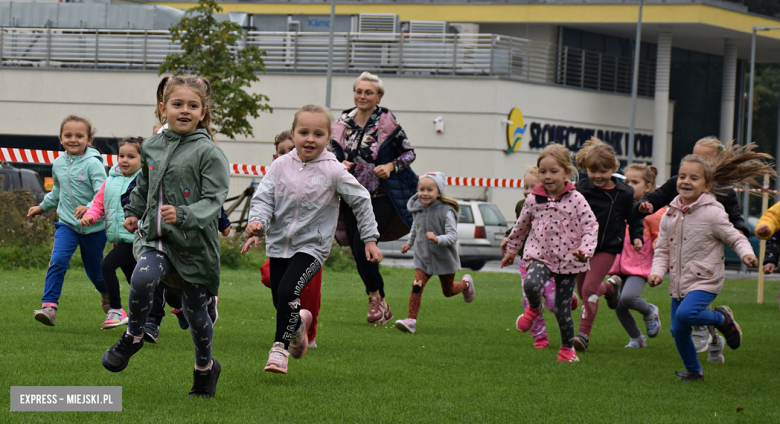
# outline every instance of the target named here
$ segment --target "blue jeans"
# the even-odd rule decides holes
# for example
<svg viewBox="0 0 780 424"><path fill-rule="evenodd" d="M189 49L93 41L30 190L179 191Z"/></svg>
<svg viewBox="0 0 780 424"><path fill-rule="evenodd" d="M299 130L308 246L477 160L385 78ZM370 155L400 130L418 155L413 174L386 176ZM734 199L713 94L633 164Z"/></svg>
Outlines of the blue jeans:
<svg viewBox="0 0 780 424"><path fill-rule="evenodd" d="M46 276L42 303L52 303L57 304L60 297L65 275L69 267L70 260L77 247L80 247L83 264L87 275L95 287L101 294L106 292L105 286L101 271L101 265L106 244L106 234L104 230L89 234L80 234L65 224L57 222L53 249Z"/></svg>
<svg viewBox="0 0 780 424"><path fill-rule="evenodd" d="M714 325L720 325L723 319L723 315L716 311L706 310L707 306L713 302L717 295L709 292L696 290L690 292L682 299L672 299L671 306L671 331L679 354L687 371L698 372L702 371L691 335L693 326Z"/></svg>

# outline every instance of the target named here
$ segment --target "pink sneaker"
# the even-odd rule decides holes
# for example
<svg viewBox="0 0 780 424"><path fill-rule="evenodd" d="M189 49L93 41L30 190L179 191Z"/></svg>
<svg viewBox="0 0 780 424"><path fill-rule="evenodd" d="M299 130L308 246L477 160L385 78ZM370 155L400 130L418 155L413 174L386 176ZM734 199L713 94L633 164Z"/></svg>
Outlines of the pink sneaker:
<svg viewBox="0 0 780 424"><path fill-rule="evenodd" d="M473 301L475 296L475 290L474 286L473 279L469 274L465 274L462 280L467 282L467 288L463 292L463 296L465 303L469 303Z"/></svg>
<svg viewBox="0 0 780 424"><path fill-rule="evenodd" d="M312 314L307 309L301 309L300 312L301 325L291 341L289 347L290 356L296 359L299 359L303 357L307 351L308 347L308 341L307 330L310 326L312 321Z"/></svg>
<svg viewBox="0 0 780 424"><path fill-rule="evenodd" d="M529 306L522 315L519 316L516 322L516 326L519 331L524 332L528 332L532 327L534 319L541 313L541 309L534 309Z"/></svg>
<svg viewBox="0 0 780 424"><path fill-rule="evenodd" d="M105 320L102 325L102 329L109 329L117 327L122 325L126 325L128 321L128 318L123 308L118 309L109 309Z"/></svg>
<svg viewBox="0 0 780 424"><path fill-rule="evenodd" d="M559 353L557 361L560 362L579 362L579 358L578 358L574 349L566 347L560 347Z"/></svg>
<svg viewBox="0 0 780 424"><path fill-rule="evenodd" d="M536 340L533 346L537 349L544 349L549 347L549 342L547 337L546 337Z"/></svg>
<svg viewBox="0 0 780 424"><path fill-rule="evenodd" d="M284 345L280 342L275 342L272 347L269 353L269 357L264 370L268 372L276 373L287 374L288 370L288 360L289 352L284 349Z"/></svg>

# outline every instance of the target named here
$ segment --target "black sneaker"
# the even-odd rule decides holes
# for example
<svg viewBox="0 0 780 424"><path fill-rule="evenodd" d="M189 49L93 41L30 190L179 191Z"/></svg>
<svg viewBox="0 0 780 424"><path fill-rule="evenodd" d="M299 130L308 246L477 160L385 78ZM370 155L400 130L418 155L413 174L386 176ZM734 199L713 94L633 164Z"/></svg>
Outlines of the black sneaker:
<svg viewBox="0 0 780 424"><path fill-rule="evenodd" d="M157 344L158 343L159 329L157 324L154 318L148 318L144 326L144 337L143 335L144 340Z"/></svg>
<svg viewBox="0 0 780 424"><path fill-rule="evenodd" d="M613 293L603 295L606 301L609 308L613 310L616 309L619 304L622 290L622 278L616 275L612 275L607 281L609 283L613 285L614 289Z"/></svg>
<svg viewBox="0 0 780 424"><path fill-rule="evenodd" d="M221 364L214 358L212 358L213 363L211 369L207 371L200 371L196 369L194 371L194 380L193 385L189 393L189 397L197 397L210 398L215 395L217 382L221 372Z"/></svg>
<svg viewBox="0 0 780 424"><path fill-rule="evenodd" d="M693 381L704 380L704 376L703 372L677 371L674 373L679 377L678 381Z"/></svg>
<svg viewBox="0 0 780 424"><path fill-rule="evenodd" d="M210 317L212 321L212 325L216 324L219 317L217 308L218 308L219 299L218 296L212 296L210 301L207 307L207 312Z"/></svg>
<svg viewBox="0 0 780 424"><path fill-rule="evenodd" d="M120 339L109 349L102 355L102 365L108 370L114 372L119 372L125 369L129 362L130 357L140 350L143 346L145 340L141 339L139 343L133 343L135 337L125 332Z"/></svg>
<svg viewBox="0 0 780 424"><path fill-rule="evenodd" d="M184 314L182 309L174 309L170 311L177 317L179 326L183 330L187 330L189 327L189 325Z"/></svg>
<svg viewBox="0 0 780 424"><path fill-rule="evenodd" d="M580 352L584 352L588 349L589 341L589 336L581 332L576 335L573 339L573 343L575 350Z"/></svg>
<svg viewBox="0 0 780 424"><path fill-rule="evenodd" d="M742 329L734 319L733 313L729 307L725 305L723 305L716 308L715 311L720 312L723 316L723 323L719 326L716 327L723 335L726 340L726 342L731 349L736 349L740 347L742 340Z"/></svg>

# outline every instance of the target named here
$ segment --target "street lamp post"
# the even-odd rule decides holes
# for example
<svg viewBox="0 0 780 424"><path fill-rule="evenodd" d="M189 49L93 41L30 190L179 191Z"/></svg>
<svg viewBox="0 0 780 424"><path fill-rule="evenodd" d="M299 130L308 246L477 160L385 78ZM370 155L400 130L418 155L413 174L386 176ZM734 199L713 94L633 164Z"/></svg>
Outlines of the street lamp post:
<svg viewBox="0 0 780 424"><path fill-rule="evenodd" d="M335 6L336 0L331 0L331 8L329 26L329 34L328 57L326 83L326 94L325 105L329 110L331 107L332 76L333 70L333 60L334 42L335 20Z"/></svg>
<svg viewBox="0 0 780 424"><path fill-rule="evenodd" d="M627 163L630 165L634 160L635 130L636 113L638 93L638 82L641 45L641 28L642 22L643 0L639 0L639 12L636 33L635 50L632 85L632 105L630 127L628 142Z"/></svg>

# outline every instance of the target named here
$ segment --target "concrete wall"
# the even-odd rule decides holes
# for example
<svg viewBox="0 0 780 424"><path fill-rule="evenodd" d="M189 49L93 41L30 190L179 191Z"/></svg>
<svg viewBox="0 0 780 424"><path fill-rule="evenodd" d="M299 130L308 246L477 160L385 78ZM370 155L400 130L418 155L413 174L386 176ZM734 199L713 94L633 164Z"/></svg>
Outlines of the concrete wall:
<svg viewBox="0 0 780 424"><path fill-rule="evenodd" d="M536 122L612 130L628 131L631 105L629 96L575 89L558 86L523 83L490 78L409 77L383 77L387 93L380 104L391 109L405 129L418 155L413 167L418 174L436 170L451 176L505 178L522 178L527 165L535 164L537 153L528 148L527 137L518 153L507 155L506 126L502 122L513 107L520 107L525 117L525 123ZM99 136L150 135L155 119L153 115L154 91L159 78L153 73L105 71L0 69L0 134L41 135L56 136L61 118L73 112L89 117L97 127ZM267 165L271 162L274 135L290 127L295 110L305 103L325 103L325 76L277 74L260 76L260 83L251 88L270 97L274 112L253 121L255 137L218 141L232 163ZM497 204L508 219L512 220L515 203L523 196L519 189L491 189L450 187L447 194L453 197L477 198L484 195ZM334 114L353 105L352 86L355 76L336 76L333 80L333 96ZM637 132L652 135L654 109L652 99L639 99ZM231 180L231 195L239 194L249 183L252 178L236 177ZM439 115L445 120L445 132L437 135L433 121Z"/></svg>

